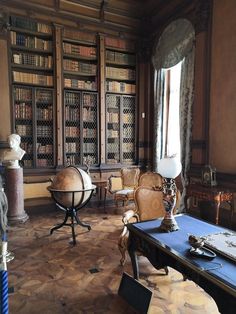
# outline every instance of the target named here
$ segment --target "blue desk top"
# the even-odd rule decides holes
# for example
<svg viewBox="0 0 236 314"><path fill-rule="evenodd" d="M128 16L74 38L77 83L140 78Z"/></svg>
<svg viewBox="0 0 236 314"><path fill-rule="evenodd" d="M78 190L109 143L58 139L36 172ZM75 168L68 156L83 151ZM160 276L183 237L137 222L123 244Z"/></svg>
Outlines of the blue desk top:
<svg viewBox="0 0 236 314"><path fill-rule="evenodd" d="M156 241L160 245L168 249L182 258L186 259L199 268L199 271L205 271L234 289L236 289L236 263L229 259L219 254L212 260L204 259L206 258L192 256L189 252L190 246L188 239L190 234L197 236L205 236L214 233L224 232L228 230L219 226L210 224L201 220L185 215L180 215L175 217L179 227L178 231L167 233L157 230L161 223L160 219L132 224L134 227L143 232L152 240Z"/></svg>

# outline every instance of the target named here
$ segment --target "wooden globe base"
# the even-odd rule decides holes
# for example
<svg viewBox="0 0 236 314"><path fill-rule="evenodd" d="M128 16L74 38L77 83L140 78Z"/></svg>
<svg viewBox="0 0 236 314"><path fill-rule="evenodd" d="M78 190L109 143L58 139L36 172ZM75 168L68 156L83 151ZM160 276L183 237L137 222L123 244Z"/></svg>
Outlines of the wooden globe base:
<svg viewBox="0 0 236 314"><path fill-rule="evenodd" d="M50 234L52 234L54 230L56 230L64 226L70 226L72 230L72 233L73 245L76 245L76 238L74 226L77 225L88 228L89 232L91 230L91 226L88 224L81 221L78 216L76 208L72 208L68 209L67 207L66 212L66 214L63 222L62 223L57 225L50 230ZM71 218L71 222L69 223L67 223L68 218ZM64 209L65 211L65 208Z"/></svg>

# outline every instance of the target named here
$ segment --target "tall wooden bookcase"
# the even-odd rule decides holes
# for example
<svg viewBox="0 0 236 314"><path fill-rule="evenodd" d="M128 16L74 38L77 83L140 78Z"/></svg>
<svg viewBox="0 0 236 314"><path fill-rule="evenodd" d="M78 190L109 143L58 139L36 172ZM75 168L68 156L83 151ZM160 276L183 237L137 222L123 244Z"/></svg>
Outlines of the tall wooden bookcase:
<svg viewBox="0 0 236 314"><path fill-rule="evenodd" d="M121 39L106 37L105 40L105 59L106 69L105 73L106 79L106 164L113 164L119 163L124 164L134 164L136 161L136 110L136 99L135 95L136 89L136 56L134 52L134 46L131 42Z"/></svg>
<svg viewBox="0 0 236 314"><path fill-rule="evenodd" d="M64 29L63 34L63 66L64 88L64 139L65 163L79 165L83 164L83 159L89 156L94 164L98 164L99 160L98 139L98 114L99 110L98 97L98 63L97 40L96 35L69 29Z"/></svg>
<svg viewBox="0 0 236 314"><path fill-rule="evenodd" d="M10 58L11 62L13 101L13 130L21 136L21 146L26 152L23 158L25 168L50 168L55 166L55 137L54 116L55 112L54 107L54 71L53 40L52 27L44 23L40 23L19 17L11 17L10 45L11 49Z"/></svg>
<svg viewBox="0 0 236 314"><path fill-rule="evenodd" d="M55 168L68 165L83 165L85 159L89 158L94 166L106 163L110 167L120 165L131 165L137 162L136 136L137 130L136 71L136 57L134 44L130 41L78 30L57 25L49 25L20 17L12 16L11 20L10 41L13 106L13 128L22 138L22 147L26 152L24 159L24 168L34 169L43 168ZM103 40L103 47L101 43L101 36Z"/></svg>

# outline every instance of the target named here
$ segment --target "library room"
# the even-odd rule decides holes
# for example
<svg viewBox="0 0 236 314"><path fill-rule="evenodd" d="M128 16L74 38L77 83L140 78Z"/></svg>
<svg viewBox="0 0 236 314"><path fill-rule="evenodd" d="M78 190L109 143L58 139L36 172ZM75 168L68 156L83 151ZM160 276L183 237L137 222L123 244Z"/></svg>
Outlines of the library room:
<svg viewBox="0 0 236 314"><path fill-rule="evenodd" d="M149 313L234 314L236 306L236 109L235 103L236 51L236 4L235 0L43 0L0 0L0 145L0 260L0 314L79 313Z"/></svg>

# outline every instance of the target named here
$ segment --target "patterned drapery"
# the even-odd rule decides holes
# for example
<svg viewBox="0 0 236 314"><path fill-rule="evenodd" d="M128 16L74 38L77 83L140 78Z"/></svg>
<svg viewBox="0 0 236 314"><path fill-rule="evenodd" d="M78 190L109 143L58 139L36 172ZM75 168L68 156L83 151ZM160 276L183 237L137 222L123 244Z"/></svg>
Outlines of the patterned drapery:
<svg viewBox="0 0 236 314"><path fill-rule="evenodd" d="M158 70L162 68L168 68L172 67L177 64L184 59L192 49L193 43L195 37L195 33L192 24L186 19L177 19L168 25L163 32L159 39L153 55L153 64L155 69Z"/></svg>
<svg viewBox="0 0 236 314"><path fill-rule="evenodd" d="M192 49L184 59L182 66L181 78L180 91L180 133L181 153L181 157L182 169L181 176L183 189L181 201L181 209L185 208L184 207L184 199L186 191L185 187L188 183L188 178L187 173L189 169L190 165L191 157L191 149L190 144L192 133L192 109L194 101L194 75L195 47L192 47Z"/></svg>
<svg viewBox="0 0 236 314"><path fill-rule="evenodd" d="M155 71L154 84L155 84L154 93L154 143L153 147L154 151L153 168L157 173L158 163L162 156L162 121L163 111L162 100L164 96L164 73L163 69L158 70L160 71Z"/></svg>
<svg viewBox="0 0 236 314"><path fill-rule="evenodd" d="M192 129L192 110L194 98L194 71L195 49L194 45L195 33L192 25L187 19L178 19L170 24L163 32L159 40L153 56L153 63L156 70L155 73L155 83L154 87L155 91L154 106L154 152L153 167L154 171L158 171L158 163L161 158L163 158L162 139L162 118L163 110L164 88L164 73L163 68L168 68L173 66L183 60L182 65L180 89L180 132L181 154L182 171L181 176L183 188L181 207L183 209L183 201L185 194L185 187L187 184L187 173L190 165L191 155L190 145Z"/></svg>

